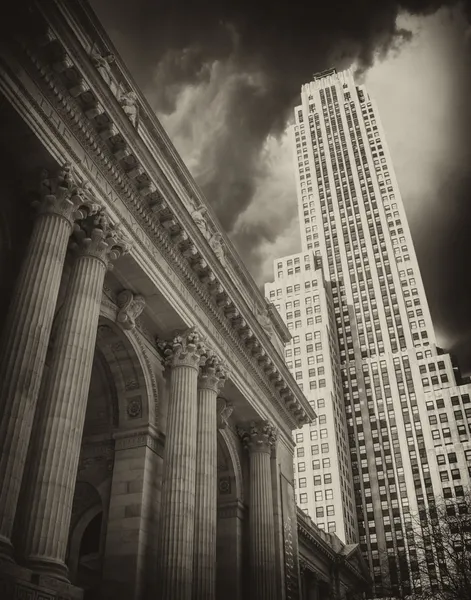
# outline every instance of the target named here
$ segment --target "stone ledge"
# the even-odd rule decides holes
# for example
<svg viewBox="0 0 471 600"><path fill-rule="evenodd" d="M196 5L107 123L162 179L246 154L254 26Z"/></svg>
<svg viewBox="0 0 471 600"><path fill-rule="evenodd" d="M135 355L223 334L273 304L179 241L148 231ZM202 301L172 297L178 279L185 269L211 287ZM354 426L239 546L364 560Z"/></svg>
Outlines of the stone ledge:
<svg viewBox="0 0 471 600"><path fill-rule="evenodd" d="M60 581L48 576L35 573L29 569L6 561L0 561L0 599L5 600L83 600L83 590L68 583Z"/></svg>

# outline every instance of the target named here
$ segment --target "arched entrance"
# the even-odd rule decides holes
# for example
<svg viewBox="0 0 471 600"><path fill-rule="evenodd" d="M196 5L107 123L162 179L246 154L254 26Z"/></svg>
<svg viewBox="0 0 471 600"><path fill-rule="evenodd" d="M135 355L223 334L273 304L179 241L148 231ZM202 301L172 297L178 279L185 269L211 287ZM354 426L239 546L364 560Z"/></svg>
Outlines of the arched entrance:
<svg viewBox="0 0 471 600"><path fill-rule="evenodd" d="M217 566L216 597L231 600L239 600L244 597L243 579L242 574L245 555L244 549L246 545L246 529L247 523L244 496L243 474L239 455L240 451L239 444L231 428L227 427L218 431L218 458L217 462L218 476L218 509L217 532Z"/></svg>
<svg viewBox="0 0 471 600"><path fill-rule="evenodd" d="M136 431L141 432L149 427L149 418L154 416L154 402L150 402L149 382L151 375L146 372L147 366L133 332L125 332L109 319L101 316L99 324L86 415L83 433L70 528L67 560L71 582L85 590L84 600L111 596L117 586L124 597L134 597L135 586L143 585L139 560L143 560L149 549L143 533L145 496L150 483L148 473L159 469L148 453L149 449L145 443L136 447Z"/></svg>

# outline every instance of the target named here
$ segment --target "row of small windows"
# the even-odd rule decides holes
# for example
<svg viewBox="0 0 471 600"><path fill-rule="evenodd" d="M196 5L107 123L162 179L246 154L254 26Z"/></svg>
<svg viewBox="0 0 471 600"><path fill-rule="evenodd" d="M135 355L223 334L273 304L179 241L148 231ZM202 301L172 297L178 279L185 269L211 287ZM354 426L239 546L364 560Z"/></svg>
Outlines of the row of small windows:
<svg viewBox="0 0 471 600"><path fill-rule="evenodd" d="M313 478L313 486L319 486L325 484L332 484L332 473L325 473L323 476L319 475L315 475ZM298 487L302 489L307 487L307 477L300 477L298 481Z"/></svg>
<svg viewBox="0 0 471 600"><path fill-rule="evenodd" d="M325 499L326 500L333 500L333 489L328 489L323 492L319 491L314 492L314 498L316 502L321 502ZM299 500L300 504L308 504L308 493L301 493L299 496Z"/></svg>
<svg viewBox="0 0 471 600"><path fill-rule="evenodd" d="M298 293L302 290L300 284L297 284L293 286L286 286L286 293L288 294L294 293ZM268 297L272 298L282 296L283 292L283 289L279 288L276 290L271 290ZM318 283L316 279L312 281L307 281L303 284L306 290L311 289L312 284L312 288L317 287Z"/></svg>
<svg viewBox="0 0 471 600"><path fill-rule="evenodd" d="M422 378L422 384L424 388L432 386L440 385L442 383L448 383L449 379L447 374L441 374L440 377L436 376L432 376L430 379L426 377L427 378Z"/></svg>

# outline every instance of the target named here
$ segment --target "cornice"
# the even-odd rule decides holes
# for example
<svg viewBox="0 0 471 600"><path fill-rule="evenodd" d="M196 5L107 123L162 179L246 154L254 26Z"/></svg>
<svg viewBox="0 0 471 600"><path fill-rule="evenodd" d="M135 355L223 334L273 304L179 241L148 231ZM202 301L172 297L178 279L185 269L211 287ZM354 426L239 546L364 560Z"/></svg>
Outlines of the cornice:
<svg viewBox="0 0 471 600"><path fill-rule="evenodd" d="M329 577L314 565L306 558L301 555L299 557L299 565L301 571L306 570L313 574L316 579L320 582L329 584L330 582Z"/></svg>
<svg viewBox="0 0 471 600"><path fill-rule="evenodd" d="M74 83L79 79L82 84L78 89L85 89L88 93L105 85L103 81L88 82L100 77L91 64L81 66L80 71L63 48L52 31L48 29L48 34L42 44L53 43L59 50L58 60L50 66L37 57L37 51L31 51L29 41L22 46L37 71L43 92L51 99L64 120L74 131L81 143L88 148L111 178L127 208L153 241L200 299L209 313L244 358L245 363L270 397L275 398L279 407L296 428L312 418L312 410L275 349L250 310L244 311L243 317L224 289L211 274L206 261L192 242L195 226L182 208L177 209L178 215L175 219L169 208L156 190L146 193L140 189L133 180L134 174L125 171L111 150L106 136L101 135L90 121L79 102L59 80L60 74L75 72ZM120 106L101 89L103 96L99 97L100 110L108 110L113 119L109 121L116 135L132 126ZM191 231L190 241L180 225L181 220ZM216 264L218 278L221 274L221 264ZM159 206L156 218L151 209ZM83 78L83 70L87 70L87 82ZM270 348L269 353L264 349L265 344ZM217 263L212 256L209 261ZM153 204L149 205L149 196ZM136 131L132 135L137 138Z"/></svg>
<svg viewBox="0 0 471 600"><path fill-rule="evenodd" d="M176 151L166 132L157 118L154 111L136 84L133 78L103 27L96 17L87 0L78 0L72 11L71 5L55 0L59 10L73 19L74 23L80 22L82 33L88 37L89 41L98 39L104 48L115 56L115 64L123 79L136 94L138 98L140 107L144 109L142 115L150 134L161 142L160 148L165 155L165 160L169 162L178 173L180 182L185 188L190 197L198 200L197 204L202 204L206 206L216 229L222 233L224 240L230 251L231 260L238 273L253 293L258 301L258 308L262 308L264 304L264 298L228 237L223 231L211 206L207 204L204 196L180 156ZM80 7L83 18L77 17L77 3Z"/></svg>
<svg viewBox="0 0 471 600"><path fill-rule="evenodd" d="M307 522L304 514L298 507L297 512L297 525L298 533L308 544L313 546L318 550L319 550L332 561L336 561L337 554L333 548L324 540L319 535L312 525Z"/></svg>
<svg viewBox="0 0 471 600"><path fill-rule="evenodd" d="M198 247L198 251L204 248L204 261L209 264L217 282L221 282L226 293L229 288L231 298L238 298L234 302L239 306L244 305L244 317L245 325L242 329L251 330L269 351L270 358L275 364L276 370L282 373L285 380L293 378L274 345L263 330L254 314L254 309L261 312L266 309L266 301L260 293L248 273L244 273L244 283L249 284L252 292L257 296L259 301L256 307L252 306L251 297L249 305L222 266L213 256L207 240L198 229L189 214L187 205L174 191L175 183L182 184L190 199L194 199L196 191L198 203L205 206L206 210L210 212L210 208L178 155L172 151L171 142L137 87L133 86L133 90L139 98L139 113L144 105L146 109L145 116L152 121L152 140L156 146L156 150L164 154L160 159L171 162L173 167L179 174L178 182L168 180L169 174L163 172L161 163L154 184L158 181L159 193L166 197L173 196L171 211L175 213L177 223L184 223L184 228ZM116 129L125 136L128 143L138 150L140 166L149 174L156 168L155 157L124 114L116 99L91 65L82 45L71 34L67 35L61 31L61 35L66 35L67 43L73 45L74 63L64 50L66 61L73 65L80 55L80 70L89 80L93 80L93 89L104 93L99 97L103 108L113 114L112 122L116 124ZM280 318L269 310L268 315L277 333L284 342L290 339L290 335ZM293 380L291 382L291 391L309 419L313 418L309 404ZM213 226L216 232L223 236L226 246L229 241L213 215ZM238 254L232 249L231 258L237 257L239 262ZM116 54L114 63L119 62L122 69L124 68ZM82 2L82 9L87 6L87 2ZM111 47L111 42L106 39L106 45ZM66 5L58 4L61 11ZM107 36L100 31L102 38ZM126 71L125 76L130 79Z"/></svg>

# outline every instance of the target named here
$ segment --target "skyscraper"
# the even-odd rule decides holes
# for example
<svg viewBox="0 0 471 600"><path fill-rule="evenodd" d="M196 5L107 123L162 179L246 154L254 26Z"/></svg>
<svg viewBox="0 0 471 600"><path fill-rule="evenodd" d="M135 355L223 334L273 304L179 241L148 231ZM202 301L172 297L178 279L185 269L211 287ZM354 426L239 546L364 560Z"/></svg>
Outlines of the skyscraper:
<svg viewBox="0 0 471 600"><path fill-rule="evenodd" d="M424 583L419 574L412 516L437 496L457 502L470 482L467 459L471 460L470 428L467 419L471 418L470 385L463 383L449 355L437 347L432 321L397 181L376 106L363 85L356 86L351 70L338 73L334 69L315 75L312 81L301 88L301 105L295 108L293 138L302 253L274 260L275 282L266 284L266 296L274 303L294 336L285 350L286 360L318 415L316 423L295 432L296 450L295 470L297 502L319 526L335 532L347 543L358 540L369 563L374 580L373 596L390 595L420 590ZM437 582L436 564L431 559L429 573L432 586Z"/></svg>

